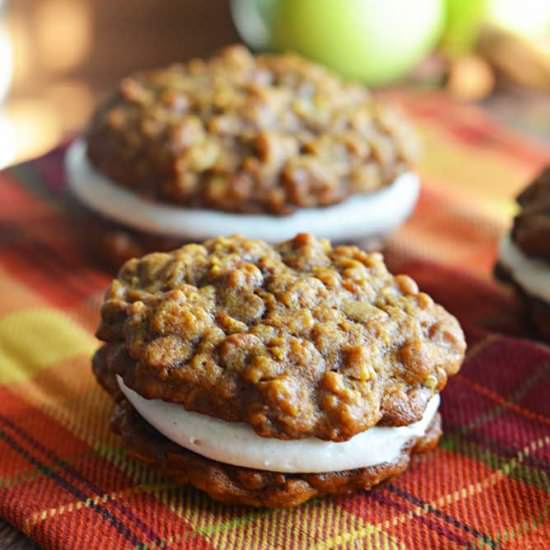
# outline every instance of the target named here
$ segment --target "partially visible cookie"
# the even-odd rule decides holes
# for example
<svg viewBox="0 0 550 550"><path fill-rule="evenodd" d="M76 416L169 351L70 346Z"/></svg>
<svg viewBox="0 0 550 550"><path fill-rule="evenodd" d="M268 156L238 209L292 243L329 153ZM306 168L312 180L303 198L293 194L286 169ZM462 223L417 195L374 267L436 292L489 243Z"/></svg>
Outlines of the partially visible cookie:
<svg viewBox="0 0 550 550"><path fill-rule="evenodd" d="M232 46L209 59L197 59L128 76L97 109L84 136L70 145L66 157L66 171L69 187L80 203L97 217L94 236L85 240L105 263L119 267L129 256L162 250L167 240L182 244L234 233L275 243L306 231L339 242L378 242L394 230L412 213L419 195L420 179L414 170L418 142L411 127L402 114L359 83L346 81L328 69L295 55L254 55L242 46Z"/></svg>
<svg viewBox="0 0 550 550"><path fill-rule="evenodd" d="M516 199L521 211L514 217L512 232L512 239L517 247L528 257L542 259L550 263L550 167L546 167L538 176Z"/></svg>
<svg viewBox="0 0 550 550"><path fill-rule="evenodd" d="M338 203L353 195L373 192L388 185L410 167L415 155L416 141L406 121L391 109L376 99L359 83L346 82L328 69L295 55L253 55L241 45L224 49L209 61L199 59L130 76L121 81L116 92L96 111L87 133L87 155L94 167L118 184L153 199L188 208L207 208L226 212L287 214L299 208L321 207Z"/></svg>
<svg viewBox="0 0 550 550"><path fill-rule="evenodd" d="M548 167L518 196L517 200L520 210L513 222L512 230L503 239L500 244L499 255L495 269L495 275L505 282L513 284L525 306L533 327L543 339L550 341L550 167Z"/></svg>

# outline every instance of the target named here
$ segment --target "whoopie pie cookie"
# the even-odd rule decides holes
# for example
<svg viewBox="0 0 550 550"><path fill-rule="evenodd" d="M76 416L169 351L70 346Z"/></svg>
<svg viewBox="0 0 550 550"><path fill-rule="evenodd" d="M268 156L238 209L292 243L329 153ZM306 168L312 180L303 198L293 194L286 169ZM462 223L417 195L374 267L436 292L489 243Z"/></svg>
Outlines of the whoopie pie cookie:
<svg viewBox="0 0 550 550"><path fill-rule="evenodd" d="M546 167L538 176L516 199L520 210L514 219L512 230L501 240L495 273L498 278L514 285L520 298L525 305L532 326L543 339L550 342L550 167Z"/></svg>
<svg viewBox="0 0 550 550"><path fill-rule="evenodd" d="M144 72L123 79L116 90L98 107L83 138L71 146L65 159L69 185L81 204L94 213L89 239L109 262L119 267L123 260L149 252L170 249L183 243L236 233L274 243L292 237L299 232L308 232L343 243L382 237L400 225L414 209L419 190L419 178L412 170L418 144L411 128L398 111L373 96L362 84L345 81L327 69L295 55L253 55L242 46L232 46L209 60L195 59L187 63Z"/></svg>
<svg viewBox="0 0 550 550"><path fill-rule="evenodd" d="M464 336L458 321L419 289L410 276L389 274L380 253L368 253L354 246L331 246L329 241L302 234L275 245L239 236L213 238L201 244L188 244L170 253L155 253L126 262L106 294L97 335L104 343L94 356L93 367L97 379L117 403L112 423L131 455L179 481L194 486L222 502L255 506L290 507L317 496L365 490L406 470L411 454L434 448L441 434L439 396L449 377L459 371L465 352Z"/></svg>

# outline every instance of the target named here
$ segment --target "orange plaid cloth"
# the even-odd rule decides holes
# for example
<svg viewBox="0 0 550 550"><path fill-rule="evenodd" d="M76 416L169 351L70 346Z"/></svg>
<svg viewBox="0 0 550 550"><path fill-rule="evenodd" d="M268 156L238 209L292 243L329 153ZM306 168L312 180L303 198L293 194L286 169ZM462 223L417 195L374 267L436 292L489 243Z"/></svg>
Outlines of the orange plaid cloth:
<svg viewBox="0 0 550 550"><path fill-rule="evenodd" d="M193 489L177 486L158 473L130 459L108 427L112 404L95 382L90 371L90 356L97 344L92 335L97 322L98 308L109 277L95 269L79 248L67 214L61 150L0 173L0 515L46 548L239 548L246 549L411 548L550 548L550 349L525 338L513 295L491 283L490 271L494 258L496 241L512 208L509 199L550 156L549 152L502 130L477 109L450 103L443 96L418 94L398 97L419 126L428 146L422 170L426 184L415 216L391 241L387 255L391 269L411 274L427 292L460 318L472 349L460 374L452 379L443 397L445 435L437 451L415 458L406 474L367 494L317 500L293 510L256 510L218 505Z"/></svg>

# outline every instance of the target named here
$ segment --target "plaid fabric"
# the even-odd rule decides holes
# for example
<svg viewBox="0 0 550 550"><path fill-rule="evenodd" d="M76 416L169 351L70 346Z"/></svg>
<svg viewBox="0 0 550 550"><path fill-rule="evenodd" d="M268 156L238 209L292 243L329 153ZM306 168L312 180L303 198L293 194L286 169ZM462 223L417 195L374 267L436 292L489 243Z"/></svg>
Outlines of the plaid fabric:
<svg viewBox="0 0 550 550"><path fill-rule="evenodd" d="M415 458L406 474L367 494L317 500L293 510L255 510L218 505L193 489L178 487L158 473L128 458L116 437L109 432L110 400L97 386L90 372L90 355L97 344L92 335L101 298L109 277L96 270L81 252L67 213L60 151L0 173L0 515L46 548L256 548L260 549L399 548L550 548L550 349L522 337L524 329L514 299L507 290L495 287L490 278L496 241L511 210L510 196L549 158L549 153L504 132L475 108L451 104L442 96L411 95L399 98L417 122L427 142L427 157L422 169L426 184L415 216L391 242L387 259L394 270L411 274L425 290L460 318L469 338L470 354L460 374L451 380L443 398L445 435L437 451Z"/></svg>

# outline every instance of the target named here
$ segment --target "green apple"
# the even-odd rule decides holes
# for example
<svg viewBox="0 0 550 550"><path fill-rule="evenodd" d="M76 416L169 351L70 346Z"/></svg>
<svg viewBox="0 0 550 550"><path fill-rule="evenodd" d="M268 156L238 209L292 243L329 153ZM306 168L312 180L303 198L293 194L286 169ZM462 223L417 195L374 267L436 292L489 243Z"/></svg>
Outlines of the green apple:
<svg viewBox="0 0 550 550"><path fill-rule="evenodd" d="M361 80L370 85L383 85L402 77L430 51L439 40L443 28L445 11L443 0L274 0L269 7L270 28L271 32L270 43L279 51L293 50L325 64L348 77Z"/></svg>
<svg viewBox="0 0 550 550"><path fill-rule="evenodd" d="M443 51L451 57L457 57L465 54L469 52L475 47L482 24L486 16L487 8L487 0L447 0L447 9L445 25L441 46Z"/></svg>

